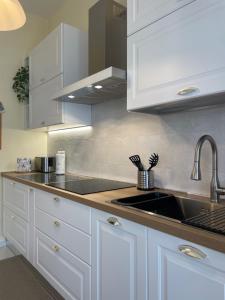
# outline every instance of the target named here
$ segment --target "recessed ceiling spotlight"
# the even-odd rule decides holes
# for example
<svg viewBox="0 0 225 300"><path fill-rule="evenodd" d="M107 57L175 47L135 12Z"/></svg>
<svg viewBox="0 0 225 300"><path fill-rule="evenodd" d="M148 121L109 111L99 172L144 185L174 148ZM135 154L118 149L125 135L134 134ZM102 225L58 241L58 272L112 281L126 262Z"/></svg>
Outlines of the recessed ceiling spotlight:
<svg viewBox="0 0 225 300"><path fill-rule="evenodd" d="M68 98L73 99L76 97L73 95L69 95Z"/></svg>
<svg viewBox="0 0 225 300"><path fill-rule="evenodd" d="M98 89L102 89L104 87L101 85L95 85L95 88Z"/></svg>

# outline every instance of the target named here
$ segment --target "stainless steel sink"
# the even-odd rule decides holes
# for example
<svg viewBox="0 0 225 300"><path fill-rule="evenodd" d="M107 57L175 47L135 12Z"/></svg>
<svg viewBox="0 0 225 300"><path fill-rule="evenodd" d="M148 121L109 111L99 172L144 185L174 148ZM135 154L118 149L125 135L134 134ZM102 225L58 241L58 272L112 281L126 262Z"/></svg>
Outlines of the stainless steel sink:
<svg viewBox="0 0 225 300"><path fill-rule="evenodd" d="M178 222L182 222L182 221L204 213L210 212L222 207L224 207L224 205L213 203L207 201L203 201L181 197L176 197L176 196L158 192L152 192L147 194L120 199L114 200L110 202L118 205L125 206L128 208L137 210L147 214L156 215L171 219Z"/></svg>

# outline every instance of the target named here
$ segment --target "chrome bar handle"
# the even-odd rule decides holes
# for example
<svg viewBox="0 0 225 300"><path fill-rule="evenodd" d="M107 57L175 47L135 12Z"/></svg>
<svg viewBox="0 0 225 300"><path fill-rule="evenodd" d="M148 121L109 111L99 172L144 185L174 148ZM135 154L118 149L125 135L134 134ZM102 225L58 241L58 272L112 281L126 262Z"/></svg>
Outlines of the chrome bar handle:
<svg viewBox="0 0 225 300"><path fill-rule="evenodd" d="M198 91L199 89L196 87L188 87L183 89L182 89L178 91L177 95L182 96L191 94Z"/></svg>
<svg viewBox="0 0 225 300"><path fill-rule="evenodd" d="M192 258L200 260L204 259L208 256L205 253L198 249L194 247L187 245L180 245L178 248L181 253Z"/></svg>
<svg viewBox="0 0 225 300"><path fill-rule="evenodd" d="M116 226L120 226L121 225L117 218L113 217L109 217L107 220L107 222L111 225Z"/></svg>

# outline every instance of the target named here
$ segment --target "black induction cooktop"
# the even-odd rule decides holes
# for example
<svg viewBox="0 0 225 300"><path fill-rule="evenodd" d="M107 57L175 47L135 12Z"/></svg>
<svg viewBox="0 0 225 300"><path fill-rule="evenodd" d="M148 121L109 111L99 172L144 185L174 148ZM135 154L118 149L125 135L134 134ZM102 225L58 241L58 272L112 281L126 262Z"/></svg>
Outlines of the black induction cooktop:
<svg viewBox="0 0 225 300"><path fill-rule="evenodd" d="M56 183L69 181L73 181L85 179L89 179L87 177L83 176L66 174L64 175L57 175L54 173L35 173L31 174L26 174L18 175L19 178L27 180L34 182L45 184L54 183L52 182Z"/></svg>
<svg viewBox="0 0 225 300"><path fill-rule="evenodd" d="M51 182L47 184L49 186L75 193L82 195L113 190L114 190L131 187L135 186L134 184L123 182L104 179L93 178L91 179L73 180L61 182Z"/></svg>

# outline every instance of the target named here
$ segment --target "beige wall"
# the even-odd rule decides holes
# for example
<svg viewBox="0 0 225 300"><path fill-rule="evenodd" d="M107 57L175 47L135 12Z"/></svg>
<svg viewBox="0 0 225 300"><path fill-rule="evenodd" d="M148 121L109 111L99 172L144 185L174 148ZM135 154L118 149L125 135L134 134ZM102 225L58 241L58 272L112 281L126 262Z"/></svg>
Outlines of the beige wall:
<svg viewBox="0 0 225 300"><path fill-rule="evenodd" d="M17 70L23 63L25 58L33 47L46 34L48 21L36 16L29 16L26 24L23 28L16 31L8 32L0 32L0 99L3 103L5 108L5 113L2 115L3 119L3 128L2 132L3 136L2 141L2 148L0 151L0 171L16 170L16 157L33 157L47 152L47 143L46 134L37 132L29 131L24 129L25 123L25 105L18 103L15 93L12 90L12 80Z"/></svg>
<svg viewBox="0 0 225 300"><path fill-rule="evenodd" d="M65 3L52 18L49 19L49 23L50 27L51 30L55 28L60 22L63 22L79 28L85 31L89 30L88 29L88 9L98 1L99 0L64 0ZM120 4L126 5L127 0L117 0L117 2L122 3Z"/></svg>
<svg viewBox="0 0 225 300"><path fill-rule="evenodd" d="M30 50L39 42L46 33L48 22L39 17L35 16L28 16L28 20L26 24L23 28L16 31L8 32L0 32L0 68L1 72L0 79L0 101L2 101L5 107L5 112L3 115L3 132L2 149L0 152L0 171L15 169L16 163L16 157L23 156L29 156L33 157L38 154L46 153L46 134L27 130L25 130L25 106L18 102L15 94L12 89L12 80L17 70L23 63Z"/></svg>

